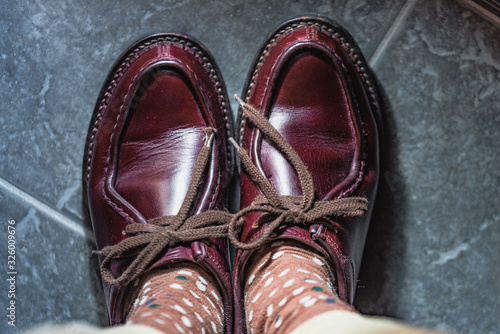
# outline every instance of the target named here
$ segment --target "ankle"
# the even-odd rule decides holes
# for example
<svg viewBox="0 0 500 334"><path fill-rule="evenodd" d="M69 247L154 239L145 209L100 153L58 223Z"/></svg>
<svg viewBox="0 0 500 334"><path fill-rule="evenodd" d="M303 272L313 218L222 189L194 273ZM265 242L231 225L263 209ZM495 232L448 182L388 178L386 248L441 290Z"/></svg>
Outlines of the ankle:
<svg viewBox="0 0 500 334"><path fill-rule="evenodd" d="M198 265L183 262L171 267L158 270L150 273L141 278L135 289L130 292L132 302L127 319L127 324L141 324L156 328L165 332L187 333L191 332L218 333L224 331L222 299L218 290L216 281Z"/></svg>
<svg viewBox="0 0 500 334"><path fill-rule="evenodd" d="M318 253L306 246L294 241L288 240L274 242L258 253L252 258L245 280L245 299L247 324L249 332L287 333L308 319L320 313L335 310L355 311L352 306L339 299L335 291L335 280L331 269L325 260Z"/></svg>

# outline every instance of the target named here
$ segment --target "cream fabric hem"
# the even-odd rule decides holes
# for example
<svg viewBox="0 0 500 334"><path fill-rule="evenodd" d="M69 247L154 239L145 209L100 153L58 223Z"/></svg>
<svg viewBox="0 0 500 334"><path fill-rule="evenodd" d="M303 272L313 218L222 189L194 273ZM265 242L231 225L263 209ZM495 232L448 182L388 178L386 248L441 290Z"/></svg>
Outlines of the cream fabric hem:
<svg viewBox="0 0 500 334"><path fill-rule="evenodd" d="M42 325L23 333L26 334L162 334L164 333L152 327L141 325L121 325L103 328L101 327L92 326L88 324L80 322L73 322L62 325Z"/></svg>
<svg viewBox="0 0 500 334"><path fill-rule="evenodd" d="M337 310L338 311L331 311L320 314L308 320L294 329L291 334L380 334L412 334L439 333L410 327L397 321L387 318L382 317L364 316L353 312Z"/></svg>

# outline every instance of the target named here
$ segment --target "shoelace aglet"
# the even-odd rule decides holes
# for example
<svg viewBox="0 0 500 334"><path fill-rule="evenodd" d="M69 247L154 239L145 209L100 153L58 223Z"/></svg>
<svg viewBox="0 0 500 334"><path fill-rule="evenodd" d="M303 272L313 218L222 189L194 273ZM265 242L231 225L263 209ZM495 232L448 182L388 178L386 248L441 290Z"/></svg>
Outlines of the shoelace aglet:
<svg viewBox="0 0 500 334"><path fill-rule="evenodd" d="M235 140L231 137L230 136L229 141L236 149L237 150L241 149L240 148L240 147Z"/></svg>
<svg viewBox="0 0 500 334"><path fill-rule="evenodd" d="M203 140L204 142L204 146L209 147L211 147L215 134L215 130L214 128L213 132L208 133L208 131L205 131L205 136Z"/></svg>
<svg viewBox="0 0 500 334"><path fill-rule="evenodd" d="M234 96L234 97L237 101L242 107L246 104L236 93Z"/></svg>

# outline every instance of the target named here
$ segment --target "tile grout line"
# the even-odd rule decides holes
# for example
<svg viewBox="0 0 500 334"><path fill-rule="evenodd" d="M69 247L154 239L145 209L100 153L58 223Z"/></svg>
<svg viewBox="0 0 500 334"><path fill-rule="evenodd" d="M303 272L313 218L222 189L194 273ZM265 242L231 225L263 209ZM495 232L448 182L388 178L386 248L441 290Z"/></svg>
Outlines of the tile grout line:
<svg viewBox="0 0 500 334"><path fill-rule="evenodd" d="M404 22L418 0L407 0L399 11L396 17L393 21L389 28L384 35L381 40L377 47L370 57L368 61L371 68L375 67L381 56L381 55L385 50L387 46L399 29Z"/></svg>
<svg viewBox="0 0 500 334"><path fill-rule="evenodd" d="M70 218L60 213L41 201L30 195L11 183L0 177L0 188L2 188L22 201L27 203L47 216L53 219L58 223L76 233L80 236L94 242L95 240L92 232L80 225L76 222Z"/></svg>

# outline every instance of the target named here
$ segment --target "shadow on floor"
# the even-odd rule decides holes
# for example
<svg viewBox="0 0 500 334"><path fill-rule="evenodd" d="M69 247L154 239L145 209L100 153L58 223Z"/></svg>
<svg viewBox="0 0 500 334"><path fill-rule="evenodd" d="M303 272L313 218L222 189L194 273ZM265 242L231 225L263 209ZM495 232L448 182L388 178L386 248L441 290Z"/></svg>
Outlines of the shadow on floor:
<svg viewBox="0 0 500 334"><path fill-rule="evenodd" d="M380 168L379 184L372 218L367 238L359 277L357 290L354 304L359 311L366 314L391 316L396 306L397 301L393 298L399 294L401 279L404 275L405 267L401 255L405 250L405 237L403 231L406 207L405 184L399 169L397 131L394 120L394 112L380 82L376 80L381 99L382 121L383 133L381 137Z"/></svg>
<svg viewBox="0 0 500 334"><path fill-rule="evenodd" d="M109 324L107 309L103 288L100 273L100 268L99 257L94 254L89 254L88 269L88 274L91 279L92 283L91 290L95 298L96 308L97 306L96 314L98 315L99 323L96 325L108 326ZM82 202L82 211L84 214L84 227L90 231L93 231L93 229L91 221L87 207L83 200ZM88 239L88 243L87 241L89 251L96 250L97 248L96 243Z"/></svg>

